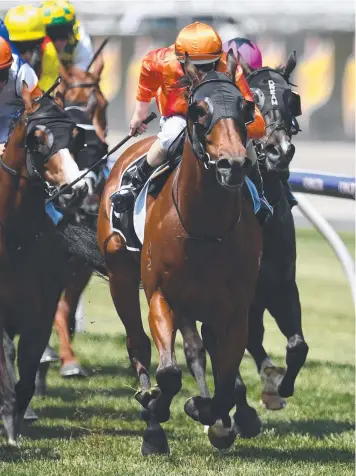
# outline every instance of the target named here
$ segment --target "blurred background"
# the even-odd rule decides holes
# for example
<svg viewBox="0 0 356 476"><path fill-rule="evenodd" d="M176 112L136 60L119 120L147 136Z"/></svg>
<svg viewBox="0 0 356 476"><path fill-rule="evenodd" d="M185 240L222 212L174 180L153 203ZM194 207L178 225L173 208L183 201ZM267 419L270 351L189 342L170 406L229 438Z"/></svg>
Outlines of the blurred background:
<svg viewBox="0 0 356 476"><path fill-rule="evenodd" d="M109 35L110 40L104 51L105 67L101 86L109 102L109 140L113 144L127 132L134 104L142 57L150 50L172 44L179 30L186 25L197 20L212 24L226 41L237 36L245 36L255 41L262 51L264 65L276 66L284 62L292 51L296 50L298 63L292 79L301 98L303 114L299 119L302 131L295 139L297 150L292 167L354 176L355 99L355 21L353 0L149 0L73 0L78 17L92 37L95 45L99 46L103 39ZM354 203L349 200L313 196L309 199L325 217L338 229L354 229ZM0 16L3 17L7 9L21 2L17 0L0 0ZM296 209L295 216L299 224L307 224ZM154 134L158 129L158 120L149 127ZM39 1L27 1L32 4L39 5Z"/></svg>

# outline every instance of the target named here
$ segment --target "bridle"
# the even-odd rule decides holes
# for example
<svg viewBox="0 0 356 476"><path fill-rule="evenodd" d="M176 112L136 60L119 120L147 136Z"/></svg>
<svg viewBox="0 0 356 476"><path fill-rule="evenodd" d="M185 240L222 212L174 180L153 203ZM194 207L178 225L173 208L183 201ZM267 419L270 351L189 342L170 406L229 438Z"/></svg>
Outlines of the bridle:
<svg viewBox="0 0 356 476"><path fill-rule="evenodd" d="M45 165L54 154L52 151L53 145L49 150L47 154L31 151L28 142L30 136L36 129L41 127L38 123L39 119L43 121L57 119L50 115L50 111L45 111L45 113L41 107L34 112L26 115L25 122L26 131L24 152L25 156L25 165L28 176L24 175L4 163L2 157L0 157L0 167L16 180L24 179L28 181L31 185L36 186L41 185L44 189L45 195L48 197L52 196L56 191L56 187L51 185L44 179L43 174L39 172L38 167L34 158L34 154L41 156L41 165ZM75 124L65 117L63 112L63 116L54 122L58 125L59 123L72 124L74 129ZM52 99L47 99L52 103L54 107L59 109Z"/></svg>
<svg viewBox="0 0 356 476"><path fill-rule="evenodd" d="M271 104L271 107L265 108L262 106L260 110L264 119L271 111L276 110L280 111L282 118L277 120L270 123L265 126L266 134L264 140L267 143L270 138L275 131L280 130L284 130L289 137L293 136L291 130L292 121L288 121L290 122L289 126L286 122L285 117L285 113L283 114L280 107L276 107ZM291 91L289 86L293 84L288 81L278 69L268 68L270 67L265 67L253 71L246 76L246 80L250 86L251 79L255 78L259 74L265 72L272 72L277 74L282 77L288 87L284 89ZM286 111L291 117L293 116L286 105Z"/></svg>
<svg viewBox="0 0 356 476"><path fill-rule="evenodd" d="M231 117L240 124L242 122L238 112L242 106L243 99L241 93L234 83L223 73L217 78L211 78L204 80L193 88L189 93L187 123L187 138L193 152L199 163L202 163L205 170L209 170L212 167L216 167L217 161L211 159L209 154L205 148L205 138L216 124L222 119ZM199 117L195 113L194 108L195 102L195 96L198 90L208 84L228 84L230 88L235 88L237 93L236 104L236 110L227 111L225 115L214 117L214 103L207 95L204 99L208 106L207 123L205 126L198 122ZM180 212L178 203L179 195L178 179L180 167L179 165L172 184L172 200L181 225L186 233L188 238L196 241L214 243L222 243L233 231L241 220L241 196L235 191L235 208L238 198L240 198L240 211L237 218L227 232L223 236L215 237L200 235L195 235L189 232L189 231L184 223L183 218ZM244 127L240 129L244 131L243 143L246 144L247 130L247 123L243 122ZM192 131L191 133L188 123L188 118L192 119Z"/></svg>
<svg viewBox="0 0 356 476"><path fill-rule="evenodd" d="M222 119L230 117L239 122L241 122L237 112L242 105L243 99L239 90L233 82L224 73L220 73L221 77L219 78L213 78L204 80L193 88L190 92L188 102L188 119L190 115L192 119L192 133L187 124L187 138L197 159L201 161L206 170L213 166L216 166L217 161L211 160L210 156L205 149L205 138L217 122ZM220 116L214 120L214 105L211 99L207 95L204 100L208 106L208 125L206 126L199 123L199 118L193 110L195 103L194 98L198 90L207 85L208 84L215 84L220 84L220 85L225 83L236 90L238 97L237 95L236 111ZM243 136L242 141L245 146L246 142L247 133L246 128L246 122L243 127L239 129L243 131Z"/></svg>

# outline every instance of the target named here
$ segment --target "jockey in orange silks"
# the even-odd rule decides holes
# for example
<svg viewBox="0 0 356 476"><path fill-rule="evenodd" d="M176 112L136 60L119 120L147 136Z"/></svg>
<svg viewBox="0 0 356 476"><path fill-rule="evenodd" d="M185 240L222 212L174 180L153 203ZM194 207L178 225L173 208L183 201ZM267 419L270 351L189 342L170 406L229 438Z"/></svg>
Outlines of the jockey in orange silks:
<svg viewBox="0 0 356 476"><path fill-rule="evenodd" d="M130 125L130 135L134 136L143 133L147 127L143 122L148 116L150 101L155 98L162 117L160 122L161 130L156 141L152 145L143 163L138 166L132 181L131 196L127 189L121 194L120 190L112 196L115 212L122 213L132 207L133 199L142 188L155 168L164 162L169 147L186 126L186 120L188 104L182 88L177 88L177 83L185 74L184 70L185 52L189 55L191 62L200 70L206 72L215 70L225 72L227 55L222 49L222 41L216 30L209 25L199 22L195 22L182 29L178 35L174 45L149 52L142 61L139 83L136 98L136 107ZM265 129L264 119L256 105L254 122L247 126L248 139L264 137ZM237 86L246 100L253 101L253 97L243 74L242 68L238 66L235 77ZM261 198L263 221L271 213L271 209L263 194L262 181L255 184ZM252 145L247 147L249 156L254 166L258 166Z"/></svg>

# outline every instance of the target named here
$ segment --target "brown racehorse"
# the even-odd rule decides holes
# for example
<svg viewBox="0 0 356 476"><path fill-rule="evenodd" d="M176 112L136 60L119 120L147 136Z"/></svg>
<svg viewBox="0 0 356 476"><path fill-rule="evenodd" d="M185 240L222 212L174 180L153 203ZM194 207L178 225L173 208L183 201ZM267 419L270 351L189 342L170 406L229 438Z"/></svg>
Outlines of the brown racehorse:
<svg viewBox="0 0 356 476"><path fill-rule="evenodd" d="M127 250L120 235L112 232L110 224L110 196L117 188L121 174L132 161L147 152L154 139L150 138L143 140L126 150L114 167L105 187L99 211L98 228L98 242L107 266L113 300L127 333L127 346L131 363L136 372L142 389L136 397L144 408L142 416L147 423L142 449L143 454L168 453L169 449L165 434L159 423L169 420L171 401L181 388L181 372L176 363L174 351L175 337L183 319L191 321L201 320L204 343L211 357L215 383L214 398L195 397L186 401L185 412L195 420L209 426L209 438L217 448L229 447L237 437L234 422L239 423L246 409L237 407L233 422L228 414L237 401L234 389L239 367L247 342L248 311L254 295L262 249L261 231L250 200L243 195L242 187L249 165L244 144L246 136L246 122L251 120L251 104L246 103L232 81L235 75L237 64L231 51L227 62L227 74L209 73L204 77L186 57L185 69L190 101L187 124L188 133L180 166L171 175L156 199L149 199L141 260L142 280L149 306L149 321L151 333L159 353L159 365L156 375L158 387L151 390L149 374L150 358L150 340L143 330L139 302L140 262L138 255ZM253 425L257 417L254 410L249 416Z"/></svg>
<svg viewBox="0 0 356 476"><path fill-rule="evenodd" d="M63 73L63 82L61 86L61 91L65 100L65 109L74 120L87 123L82 125L88 129L87 137L90 133L94 136L82 154L92 156L92 160L85 160L85 164L78 163L80 169L91 165L106 153L106 144L107 122L106 115L107 103L100 89L99 84L103 67L102 57L99 55L92 66L90 72L82 71L72 68ZM66 285L59 300L54 322L59 340L59 352L62 366L60 372L63 377L83 377L87 375L84 369L80 366L73 350L71 342L75 331L75 315L80 297L89 281L93 270L81 259L74 256L70 261L70 268ZM37 383L36 393L45 394L45 376L47 371L43 371ZM99 203L101 190L97 189L93 195L87 197L91 202L91 213ZM49 365L44 362L43 366L47 369ZM85 211L85 201L83 207Z"/></svg>
<svg viewBox="0 0 356 476"><path fill-rule="evenodd" d="M75 140L75 125L50 97L44 96L36 101L32 100L25 82L22 94L25 107L25 111L15 125L0 162L0 329L0 388L1 414L10 444L15 442L23 415L34 392L36 372L44 349L49 337L63 278L62 273L58 272L67 256L67 252L52 223L45 212L45 191L64 186L79 177L79 170L69 150ZM18 358L19 380L14 390L14 375L6 370L3 341L3 334L5 329L12 339L15 333L19 333ZM78 197L86 195L87 187L85 183L79 182L67 197L68 201L77 201Z"/></svg>

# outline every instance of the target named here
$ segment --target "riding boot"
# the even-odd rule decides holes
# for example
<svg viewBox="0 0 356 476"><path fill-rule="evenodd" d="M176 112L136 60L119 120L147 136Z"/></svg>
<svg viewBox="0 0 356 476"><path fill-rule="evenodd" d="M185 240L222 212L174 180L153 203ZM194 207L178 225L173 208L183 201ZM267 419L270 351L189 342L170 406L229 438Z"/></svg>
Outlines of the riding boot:
<svg viewBox="0 0 356 476"><path fill-rule="evenodd" d="M258 161L253 165L253 166L251 171L249 175L250 180L252 181L256 188L259 196L260 202L260 208L256 215L262 227L270 218L273 214L273 207L269 203L266 198L264 194L263 184L263 180L259 168Z"/></svg>
<svg viewBox="0 0 356 476"><path fill-rule="evenodd" d="M129 187L122 188L111 196L111 200L113 204L114 210L117 213L122 213L131 210L133 207L136 199L142 189L154 170L154 168L150 166L145 158L141 164L137 167L132 177L131 186Z"/></svg>

